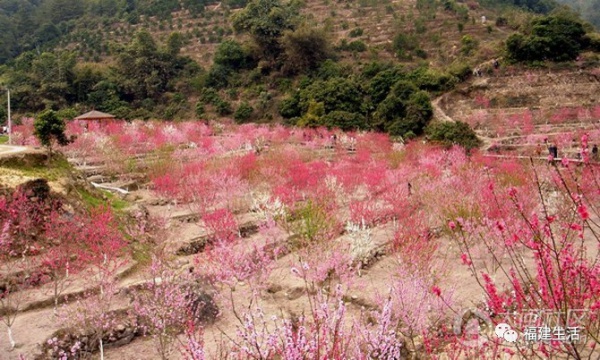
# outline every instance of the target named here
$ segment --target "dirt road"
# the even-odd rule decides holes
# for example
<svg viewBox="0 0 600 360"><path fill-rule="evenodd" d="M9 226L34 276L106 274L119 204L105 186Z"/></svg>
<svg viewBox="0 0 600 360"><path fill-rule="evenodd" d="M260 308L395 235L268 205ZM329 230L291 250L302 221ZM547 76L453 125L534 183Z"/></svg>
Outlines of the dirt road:
<svg viewBox="0 0 600 360"><path fill-rule="evenodd" d="M15 153L21 152L26 150L28 148L21 146L1 145L0 146L0 155Z"/></svg>

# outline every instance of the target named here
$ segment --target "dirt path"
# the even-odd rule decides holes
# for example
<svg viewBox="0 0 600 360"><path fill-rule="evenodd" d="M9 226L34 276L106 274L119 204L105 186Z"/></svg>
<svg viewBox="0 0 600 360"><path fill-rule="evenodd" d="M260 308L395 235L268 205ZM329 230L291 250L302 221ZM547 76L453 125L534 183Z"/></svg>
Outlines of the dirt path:
<svg viewBox="0 0 600 360"><path fill-rule="evenodd" d="M0 145L0 156L3 155L16 153L25 151L26 149L27 151L27 147L20 146L6 145Z"/></svg>
<svg viewBox="0 0 600 360"><path fill-rule="evenodd" d="M440 102L446 97L453 93L453 91L444 94L438 97L432 101L433 112L434 114L434 118L440 121L449 122L457 122L453 118L446 114L440 105ZM476 135L481 139L483 143L482 147L483 151L488 151L491 146L496 142L503 139L501 138L496 138L496 139L484 136L480 134Z"/></svg>

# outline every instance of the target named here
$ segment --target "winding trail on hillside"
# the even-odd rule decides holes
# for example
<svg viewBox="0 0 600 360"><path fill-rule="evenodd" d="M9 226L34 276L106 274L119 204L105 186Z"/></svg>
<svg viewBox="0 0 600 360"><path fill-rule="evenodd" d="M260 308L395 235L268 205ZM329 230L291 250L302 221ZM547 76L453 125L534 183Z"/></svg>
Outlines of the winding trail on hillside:
<svg viewBox="0 0 600 360"><path fill-rule="evenodd" d="M454 122L456 121L446 114L439 104L444 98L453 92L452 90L451 92L445 93L433 100L432 103L434 118L435 118L441 121L448 122Z"/></svg>
<svg viewBox="0 0 600 360"><path fill-rule="evenodd" d="M446 114L446 113L439 104L444 98L448 96L454 92L454 90L443 94L432 101L433 112L434 114L434 118L444 122L457 122L453 118ZM493 139L489 137L483 136L480 134L476 135L483 141L482 150L487 151L490 149L494 142L497 142L498 140L502 140L502 138Z"/></svg>

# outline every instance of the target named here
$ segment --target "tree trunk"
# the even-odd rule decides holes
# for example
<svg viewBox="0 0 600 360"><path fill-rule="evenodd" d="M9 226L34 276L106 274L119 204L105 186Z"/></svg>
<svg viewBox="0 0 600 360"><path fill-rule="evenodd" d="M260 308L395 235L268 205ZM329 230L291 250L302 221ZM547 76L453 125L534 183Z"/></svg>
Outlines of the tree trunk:
<svg viewBox="0 0 600 360"><path fill-rule="evenodd" d="M10 326L9 327L8 325L7 330L10 346L10 350L13 350L15 348L16 344L13 338L12 334L12 330Z"/></svg>
<svg viewBox="0 0 600 360"><path fill-rule="evenodd" d="M100 358L101 360L105 360L104 359L103 344L102 337L101 335L99 341Z"/></svg>
<svg viewBox="0 0 600 360"><path fill-rule="evenodd" d="M54 308L53 310L54 316L58 316L58 284L55 280L54 287Z"/></svg>

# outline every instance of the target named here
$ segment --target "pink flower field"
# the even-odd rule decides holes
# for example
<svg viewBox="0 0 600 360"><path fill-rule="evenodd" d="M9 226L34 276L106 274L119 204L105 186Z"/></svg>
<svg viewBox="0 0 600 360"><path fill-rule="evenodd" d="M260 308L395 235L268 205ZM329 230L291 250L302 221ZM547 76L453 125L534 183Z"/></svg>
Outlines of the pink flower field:
<svg viewBox="0 0 600 360"><path fill-rule="evenodd" d="M136 182L122 201L128 204L122 208L99 205L88 211L65 213L63 206L31 201L27 193L16 191L0 198L0 272L7 281L0 283L0 314L6 334L0 341L0 349L13 348L6 359L43 358L77 359L92 354L108 359L162 358L177 359L597 359L600 352L600 167L590 150L598 131L569 132L569 146L574 135L582 156L581 162L489 157L485 152L466 153L461 147L445 148L420 142L394 143L387 135L375 133L345 133L324 129L301 129L282 126L151 122L92 124L67 123L67 134L77 138L61 150L76 170L111 188ZM15 137L22 144L35 145L30 122L23 123ZM31 213L39 214L43 228L29 225ZM114 340L131 329L130 339L122 344ZM537 126L526 114L515 120Z"/></svg>

